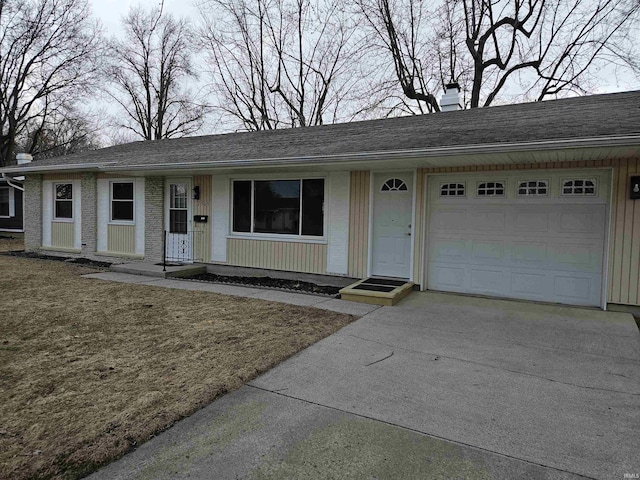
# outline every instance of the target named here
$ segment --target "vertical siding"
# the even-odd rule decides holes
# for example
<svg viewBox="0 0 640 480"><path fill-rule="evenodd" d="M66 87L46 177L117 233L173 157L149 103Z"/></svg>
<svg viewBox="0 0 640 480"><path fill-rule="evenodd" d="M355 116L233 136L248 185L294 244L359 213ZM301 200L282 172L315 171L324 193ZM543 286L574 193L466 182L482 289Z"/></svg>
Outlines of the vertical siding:
<svg viewBox="0 0 640 480"><path fill-rule="evenodd" d="M207 215L209 218L207 223L193 223L194 237L193 241L194 247L194 260L207 262L211 260L212 232L211 223L213 219L212 212L212 176L208 175L194 176L192 185L200 187L200 200L193 200L193 215Z"/></svg>
<svg viewBox="0 0 640 480"><path fill-rule="evenodd" d="M227 243L228 261L229 265L269 269L322 274L326 273L327 249L326 244L241 239L230 238Z"/></svg>
<svg viewBox="0 0 640 480"><path fill-rule="evenodd" d="M426 219L425 204L425 175L423 169L418 169L416 173L415 192L415 210L413 246L414 251L413 274L413 279L414 283L420 283L423 266L423 256L422 241L424 230L424 223Z"/></svg>
<svg viewBox="0 0 640 480"><path fill-rule="evenodd" d="M353 277L362 277L367 276L368 251L370 193L370 171L353 171L351 174L350 198L349 234L348 257L348 274Z"/></svg>
<svg viewBox="0 0 640 480"><path fill-rule="evenodd" d="M43 175L43 181L55 181L76 180L82 180L82 173L60 173L58 174L47 174Z"/></svg>
<svg viewBox="0 0 640 480"><path fill-rule="evenodd" d="M640 159L626 159L619 161L614 169L611 217L612 224L610 242L608 302L635 305L640 305L640 201L629 199L630 176L640 175Z"/></svg>
<svg viewBox="0 0 640 480"><path fill-rule="evenodd" d="M112 253L135 254L136 251L135 246L135 225L107 225L107 251Z"/></svg>
<svg viewBox="0 0 640 480"><path fill-rule="evenodd" d="M75 231L73 222L52 222L51 227L51 246L68 249L74 249L74 237Z"/></svg>

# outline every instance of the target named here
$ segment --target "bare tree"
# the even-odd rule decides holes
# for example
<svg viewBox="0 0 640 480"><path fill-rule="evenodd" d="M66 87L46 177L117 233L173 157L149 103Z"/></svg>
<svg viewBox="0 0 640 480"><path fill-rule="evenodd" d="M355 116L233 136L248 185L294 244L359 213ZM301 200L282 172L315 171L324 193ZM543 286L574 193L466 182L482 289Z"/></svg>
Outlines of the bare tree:
<svg viewBox="0 0 640 480"><path fill-rule="evenodd" d="M365 76L357 59L361 53L357 25L340 0L313 2L309 0L206 0L200 5L202 17L201 35L207 54L213 89L219 100L218 109L228 118L235 119L243 129L258 130L315 125L366 115L363 99L370 95L359 88Z"/></svg>
<svg viewBox="0 0 640 480"><path fill-rule="evenodd" d="M449 81L458 81L468 97L467 107L489 106L507 95L512 99L542 99L569 91L583 93L589 89L598 70L617 52L619 56L633 48L633 41L628 34L636 29L640 4L635 0L444 0L426 3L421 0L358 0L360 8L371 29L382 41L383 47L396 65L396 79L407 97L425 103L429 111L437 110L432 94ZM430 22L424 22L425 15L429 17Z"/></svg>
<svg viewBox="0 0 640 480"><path fill-rule="evenodd" d="M101 114L91 114L79 111L76 106L44 115L45 121L38 119L28 123L16 143L25 152L32 154L35 160L72 154L102 147L99 135Z"/></svg>
<svg viewBox="0 0 640 480"><path fill-rule="evenodd" d="M0 167L13 162L16 140L25 134L27 128L36 124L43 125L66 105L77 101L89 92L99 71L99 54L101 47L100 29L91 18L86 0L0 0Z"/></svg>
<svg viewBox="0 0 640 480"><path fill-rule="evenodd" d="M111 52L112 64L109 70L113 90L109 93L121 107L125 119L119 119L120 126L147 140L185 136L197 132L203 124L207 106L195 102L194 95L185 85L197 76L192 66L193 45L190 40L192 36L190 24L186 19L176 19L171 15L163 13L162 6L147 11L139 7L133 8L123 20L125 38L111 41Z"/></svg>

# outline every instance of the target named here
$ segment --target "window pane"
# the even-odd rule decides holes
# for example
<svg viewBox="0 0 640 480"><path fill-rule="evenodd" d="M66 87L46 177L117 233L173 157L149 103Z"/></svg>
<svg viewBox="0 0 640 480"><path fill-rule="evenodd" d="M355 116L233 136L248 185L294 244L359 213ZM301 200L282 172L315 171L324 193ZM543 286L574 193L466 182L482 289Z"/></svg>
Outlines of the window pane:
<svg viewBox="0 0 640 480"><path fill-rule="evenodd" d="M72 201L68 200L57 200L55 203L55 218L73 218L72 211Z"/></svg>
<svg viewBox="0 0 640 480"><path fill-rule="evenodd" d="M0 188L0 216L9 216L10 211L9 204L9 189L7 188Z"/></svg>
<svg viewBox="0 0 640 480"><path fill-rule="evenodd" d="M282 181L254 181L254 232L286 234L298 234L300 217L300 180L284 180Z"/></svg>
<svg viewBox="0 0 640 480"><path fill-rule="evenodd" d="M170 208L180 208L187 209L187 195L186 186L183 184L171 184L170 187L171 198L170 199Z"/></svg>
<svg viewBox="0 0 640 480"><path fill-rule="evenodd" d="M134 205L132 201L112 201L112 220L119 220L132 221L134 213Z"/></svg>
<svg viewBox="0 0 640 480"><path fill-rule="evenodd" d="M302 205L303 210L302 219L302 235L323 236L323 214L324 192L324 179L315 179L313 180L303 180Z"/></svg>
<svg viewBox="0 0 640 480"><path fill-rule="evenodd" d="M170 210L170 233L181 234L187 234L187 210Z"/></svg>
<svg viewBox="0 0 640 480"><path fill-rule="evenodd" d="M56 199L65 200L70 200L73 198L72 194L73 184L58 184L55 186L56 190Z"/></svg>
<svg viewBox="0 0 640 480"><path fill-rule="evenodd" d="M238 232L250 232L251 222L251 181L233 181L233 231Z"/></svg>
<svg viewBox="0 0 640 480"><path fill-rule="evenodd" d="M120 200L133 200L133 193L134 189L133 187L133 183L113 183L113 199Z"/></svg>

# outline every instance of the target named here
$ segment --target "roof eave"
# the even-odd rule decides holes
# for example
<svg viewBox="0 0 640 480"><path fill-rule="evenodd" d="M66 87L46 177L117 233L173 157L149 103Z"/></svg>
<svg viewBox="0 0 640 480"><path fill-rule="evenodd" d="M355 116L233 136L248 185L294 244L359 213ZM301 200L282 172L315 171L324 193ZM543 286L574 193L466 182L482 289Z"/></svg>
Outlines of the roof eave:
<svg viewBox="0 0 640 480"><path fill-rule="evenodd" d="M500 153L559 150L568 149L636 146L640 147L640 133L639 135L598 137L513 143L486 144L440 147L407 150L363 152L359 153L317 156L244 159L204 162L179 162L155 164L121 165L112 164L102 167L101 171L129 171L152 170L156 171L189 169L266 167L306 165L335 164L391 160L396 159L410 159Z"/></svg>

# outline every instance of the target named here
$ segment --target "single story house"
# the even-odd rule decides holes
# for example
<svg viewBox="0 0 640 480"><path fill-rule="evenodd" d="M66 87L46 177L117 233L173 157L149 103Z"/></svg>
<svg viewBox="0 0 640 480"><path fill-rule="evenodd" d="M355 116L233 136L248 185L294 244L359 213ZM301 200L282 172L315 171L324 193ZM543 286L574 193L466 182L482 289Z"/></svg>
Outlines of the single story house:
<svg viewBox="0 0 640 480"><path fill-rule="evenodd" d="M374 276L408 279L424 289L606 308L607 303L640 305L640 122L640 91L628 92L296 129L237 133L132 143L3 169L6 176L25 175L26 215L25 230L26 248L123 259L187 261L360 278Z"/></svg>
<svg viewBox="0 0 640 480"><path fill-rule="evenodd" d="M23 207L23 177L11 178L0 178L0 237L19 237L23 235L23 220L24 216Z"/></svg>

